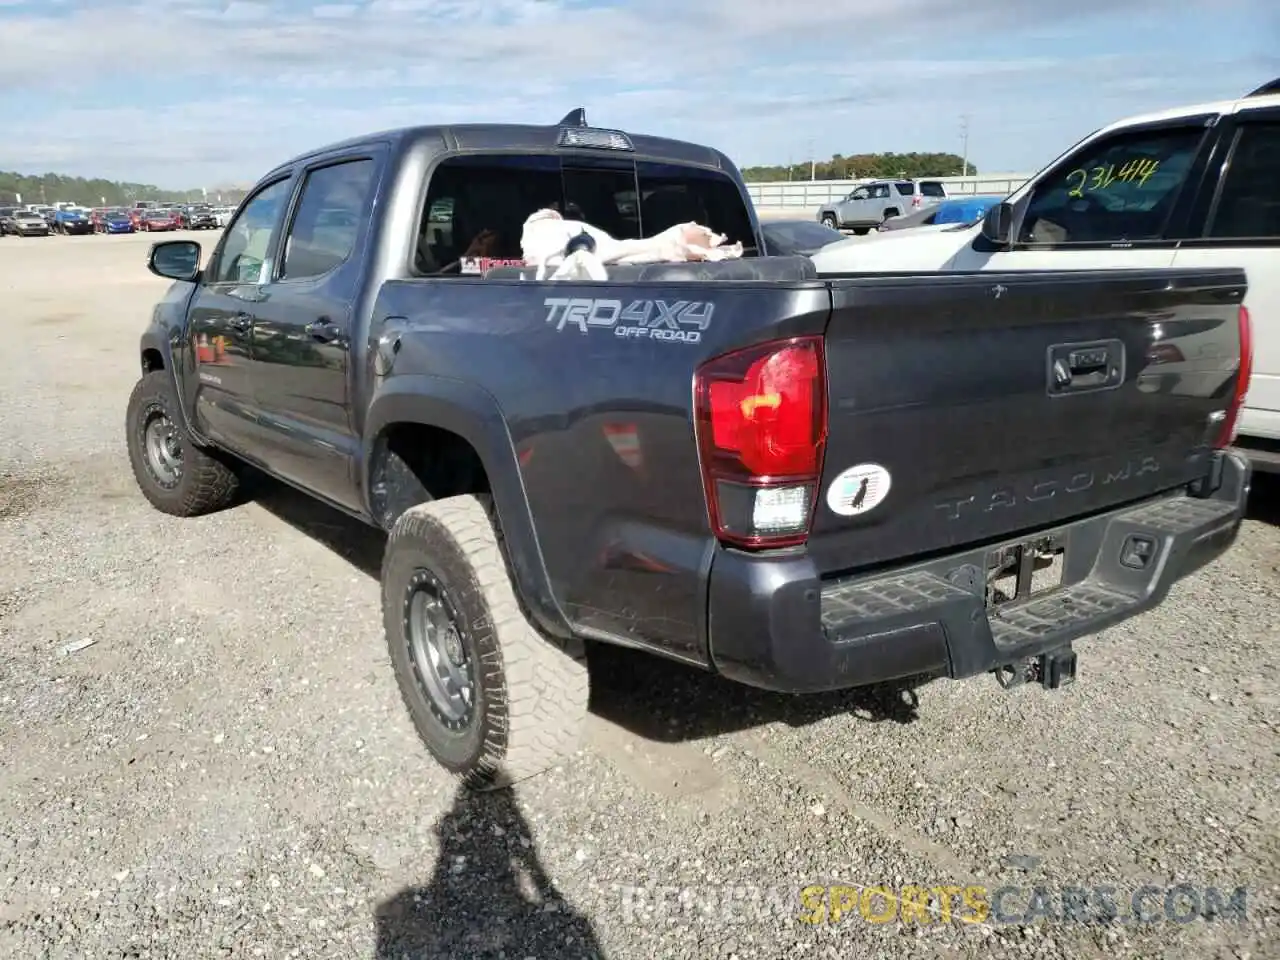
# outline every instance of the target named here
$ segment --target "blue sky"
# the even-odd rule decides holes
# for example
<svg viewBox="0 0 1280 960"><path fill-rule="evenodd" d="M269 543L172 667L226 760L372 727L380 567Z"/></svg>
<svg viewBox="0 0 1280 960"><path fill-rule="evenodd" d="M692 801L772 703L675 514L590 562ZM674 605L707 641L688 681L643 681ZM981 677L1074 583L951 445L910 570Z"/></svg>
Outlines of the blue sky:
<svg viewBox="0 0 1280 960"><path fill-rule="evenodd" d="M721 148L743 166L866 151L961 151L961 117L968 114L970 160L985 172L1033 172L1087 132L1126 115L1194 102L1233 98L1280 74L1280 0L1072 0L821 0L802 4L768 0L400 0L0 0L0 169L112 177L176 187L244 183L295 153L361 132L417 123L476 121L552 122L582 104L591 123L695 140Z"/></svg>

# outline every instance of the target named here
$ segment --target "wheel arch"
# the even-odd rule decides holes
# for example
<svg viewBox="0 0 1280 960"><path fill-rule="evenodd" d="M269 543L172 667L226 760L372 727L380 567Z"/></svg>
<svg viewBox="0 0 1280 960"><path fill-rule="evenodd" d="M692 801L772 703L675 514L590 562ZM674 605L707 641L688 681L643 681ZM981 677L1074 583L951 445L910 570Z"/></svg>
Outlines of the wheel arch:
<svg viewBox="0 0 1280 960"><path fill-rule="evenodd" d="M379 526L388 530L402 512L420 501L461 493L487 493L491 498L505 552L517 594L530 615L544 632L566 639L574 637L570 625L553 592L536 532L515 448L504 416L494 396L473 384L435 376L403 375L388 380L374 398L365 419L361 485L368 515ZM423 458L412 472L420 487L395 476L391 454L396 453L398 436L423 444L442 443L430 448L435 458ZM483 490L453 474L432 474L443 462L463 468L466 454L473 455L483 475ZM435 476L448 476L443 489L432 490L429 485Z"/></svg>

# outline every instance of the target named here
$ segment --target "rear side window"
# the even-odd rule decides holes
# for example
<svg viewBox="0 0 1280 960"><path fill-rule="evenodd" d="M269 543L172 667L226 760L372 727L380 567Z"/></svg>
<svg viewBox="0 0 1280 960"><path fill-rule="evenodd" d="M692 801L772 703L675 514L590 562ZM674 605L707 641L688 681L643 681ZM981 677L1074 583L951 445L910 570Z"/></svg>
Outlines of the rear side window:
<svg viewBox="0 0 1280 960"><path fill-rule="evenodd" d="M1228 239L1274 239L1280 237L1280 123L1259 123L1246 125L1239 131L1229 164L1207 233L1210 237Z"/></svg>
<svg viewBox="0 0 1280 960"><path fill-rule="evenodd" d="M694 220L754 249L754 241L748 210L735 182L725 175L702 169L627 160L545 156L471 156L446 159L436 169L429 185L415 257L415 271L422 275L439 276L482 273L487 266L522 258L520 243L525 219L539 208L554 208L570 219L581 219L621 240L651 236L675 224Z"/></svg>
<svg viewBox="0 0 1280 960"><path fill-rule="evenodd" d="M1205 128L1200 126L1153 129L1116 134L1091 143L1067 159L1034 188L1019 234L1019 242L1057 244L1123 242L1160 239L1205 134Z"/></svg>
<svg viewBox="0 0 1280 960"><path fill-rule="evenodd" d="M727 243L742 242L745 252L754 252L755 242L746 204L735 181L721 173L680 166L641 162L636 165L639 194L639 212L643 236L652 236L676 224L695 221L727 237Z"/></svg>
<svg viewBox="0 0 1280 960"><path fill-rule="evenodd" d="M914 184L911 182L899 182L895 184L898 193L903 196L912 196L914 193Z"/></svg>
<svg viewBox="0 0 1280 960"><path fill-rule="evenodd" d="M935 198L942 198L946 197L945 189L941 183L925 181L920 184L920 191L923 196Z"/></svg>
<svg viewBox="0 0 1280 960"><path fill-rule="evenodd" d="M322 276L346 261L354 248L361 222L367 219L372 199L374 164L372 159L360 159L335 164L313 170L307 175L287 238L280 279L296 280Z"/></svg>

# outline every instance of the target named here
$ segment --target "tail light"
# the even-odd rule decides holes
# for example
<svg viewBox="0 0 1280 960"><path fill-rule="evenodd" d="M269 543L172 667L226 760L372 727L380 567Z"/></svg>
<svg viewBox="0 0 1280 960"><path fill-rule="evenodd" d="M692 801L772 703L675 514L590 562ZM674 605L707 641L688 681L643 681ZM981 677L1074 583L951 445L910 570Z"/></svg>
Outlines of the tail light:
<svg viewBox="0 0 1280 960"><path fill-rule="evenodd" d="M822 469L827 429L826 361L821 337L802 337L756 345L717 357L700 366L695 376L695 424L711 527L716 537L724 542L747 548L781 547L802 544L808 539Z"/></svg>
<svg viewBox="0 0 1280 960"><path fill-rule="evenodd" d="M1247 308L1241 304L1238 315L1240 359L1236 382L1233 395L1224 417L1220 434L1215 447L1221 449L1231 446L1237 437L1240 417L1245 403L1252 369L1253 349L1251 319Z"/></svg>
<svg viewBox="0 0 1280 960"><path fill-rule="evenodd" d="M915 195L912 199L912 207L918 208L922 206L923 202L923 198L919 195Z"/></svg>

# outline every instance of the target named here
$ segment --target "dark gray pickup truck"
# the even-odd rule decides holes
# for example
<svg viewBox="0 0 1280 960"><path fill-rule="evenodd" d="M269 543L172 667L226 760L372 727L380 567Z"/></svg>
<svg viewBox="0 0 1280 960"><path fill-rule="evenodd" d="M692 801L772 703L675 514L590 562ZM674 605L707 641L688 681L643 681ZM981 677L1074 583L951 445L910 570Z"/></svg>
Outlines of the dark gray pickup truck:
<svg viewBox="0 0 1280 960"><path fill-rule="evenodd" d="M499 786L542 769L574 748L589 696L583 645L591 640L643 649L759 687L801 694L929 674L1056 686L1075 678L1074 641L1158 604L1174 582L1222 553L1237 535L1249 486L1249 463L1226 450L1242 399L1241 348L1249 343L1241 269L1039 272L818 277L809 258L769 256L740 174L724 154L702 146L593 128L573 115L557 126L427 126L366 136L301 156L267 174L246 198L207 260L189 239L154 244L148 267L173 282L141 340L141 378L127 406L127 446L140 489L157 509L186 517L231 505L247 464L389 533L381 579L389 655L412 720L435 759L473 785ZM694 219L745 245L740 261L612 267L608 282L539 281L519 262L524 218L547 205L574 212L617 237L639 237Z"/></svg>

